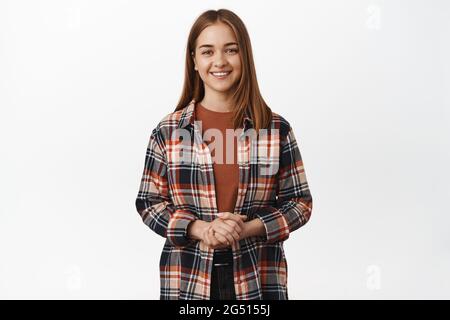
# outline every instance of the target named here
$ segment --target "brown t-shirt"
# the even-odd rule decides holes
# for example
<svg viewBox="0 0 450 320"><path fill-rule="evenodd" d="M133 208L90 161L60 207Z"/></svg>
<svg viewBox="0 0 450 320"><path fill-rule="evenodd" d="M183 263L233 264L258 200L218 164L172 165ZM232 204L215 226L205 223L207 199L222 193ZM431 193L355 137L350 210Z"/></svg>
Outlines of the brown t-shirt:
<svg viewBox="0 0 450 320"><path fill-rule="evenodd" d="M232 119L233 112L218 112L207 109L198 102L195 109L195 121L201 121L202 129L202 137L204 137L204 142L209 146L213 163L216 197L218 212L234 212L237 197L239 181L239 168L237 160L237 137L233 136L234 144L233 148L229 143L227 149L227 144L226 129L234 129ZM206 130L213 128L220 130L222 135L222 152L220 152L220 146L219 139L214 136L206 137L203 135ZM214 144L210 146L211 142L215 142L215 147ZM231 158L227 161L227 155Z"/></svg>

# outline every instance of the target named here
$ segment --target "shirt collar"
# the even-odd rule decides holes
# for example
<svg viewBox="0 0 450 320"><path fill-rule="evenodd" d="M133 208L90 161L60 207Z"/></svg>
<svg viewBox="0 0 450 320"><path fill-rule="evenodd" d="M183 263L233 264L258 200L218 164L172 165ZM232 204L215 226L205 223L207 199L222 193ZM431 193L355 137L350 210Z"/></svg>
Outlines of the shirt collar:
<svg viewBox="0 0 450 320"><path fill-rule="evenodd" d="M195 117L194 116L194 112L196 104L196 102L193 98L190 103L184 108L178 124L178 128L185 128L189 126L193 126L194 124ZM247 110L245 110L244 115L242 127L244 128L244 131L253 125L253 121L250 117Z"/></svg>

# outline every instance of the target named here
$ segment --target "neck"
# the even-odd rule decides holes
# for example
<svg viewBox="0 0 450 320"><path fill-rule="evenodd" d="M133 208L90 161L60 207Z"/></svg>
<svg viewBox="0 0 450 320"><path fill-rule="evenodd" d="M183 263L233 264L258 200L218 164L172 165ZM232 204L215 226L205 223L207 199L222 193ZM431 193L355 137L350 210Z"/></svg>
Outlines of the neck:
<svg viewBox="0 0 450 320"><path fill-rule="evenodd" d="M234 105L232 99L231 94L220 92L210 90L209 91L205 85L205 96L200 102L204 107L210 110L218 112L228 112L233 111Z"/></svg>

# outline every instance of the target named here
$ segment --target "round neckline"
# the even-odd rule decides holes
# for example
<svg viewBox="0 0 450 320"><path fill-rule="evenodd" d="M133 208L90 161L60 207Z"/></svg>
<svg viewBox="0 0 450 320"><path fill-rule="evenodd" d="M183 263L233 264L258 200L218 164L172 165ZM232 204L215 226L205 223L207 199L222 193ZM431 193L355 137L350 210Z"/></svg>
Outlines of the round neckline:
<svg viewBox="0 0 450 320"><path fill-rule="evenodd" d="M214 113L218 114L223 115L233 114L233 111L223 112L222 112L211 110L202 105L199 101L197 105L202 109L207 112Z"/></svg>

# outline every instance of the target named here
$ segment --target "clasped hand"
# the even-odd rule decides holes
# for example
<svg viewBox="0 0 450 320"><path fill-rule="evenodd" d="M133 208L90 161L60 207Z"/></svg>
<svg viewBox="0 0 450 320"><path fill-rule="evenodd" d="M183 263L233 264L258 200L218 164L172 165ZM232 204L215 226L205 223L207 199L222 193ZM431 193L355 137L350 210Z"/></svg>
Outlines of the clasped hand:
<svg viewBox="0 0 450 320"><path fill-rule="evenodd" d="M230 212L221 212L216 219L209 223L208 227L205 227L202 233L202 242L207 246L213 249L217 249L226 248L230 246L235 246L237 242L243 238L243 234L245 230L245 225L244 221L247 219L247 215L242 215L234 214Z"/></svg>

